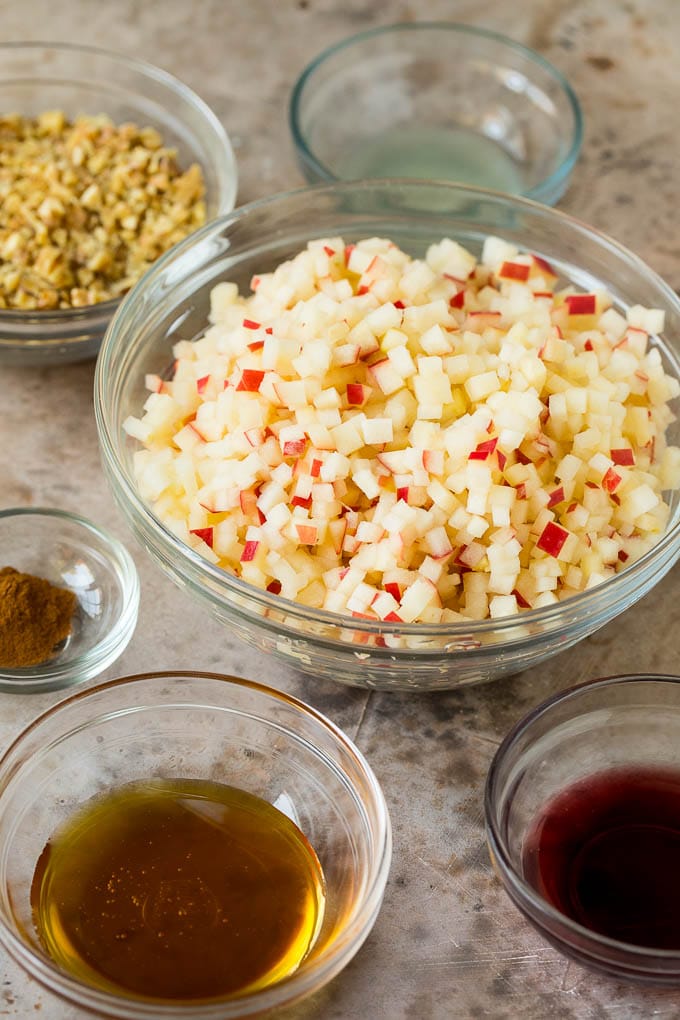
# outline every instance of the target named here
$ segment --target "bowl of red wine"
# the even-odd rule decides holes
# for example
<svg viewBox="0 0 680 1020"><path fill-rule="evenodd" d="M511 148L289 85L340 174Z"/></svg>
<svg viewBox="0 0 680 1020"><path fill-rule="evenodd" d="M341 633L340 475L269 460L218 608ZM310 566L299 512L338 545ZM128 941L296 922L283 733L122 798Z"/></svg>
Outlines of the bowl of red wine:
<svg viewBox="0 0 680 1020"><path fill-rule="evenodd" d="M487 836L494 868L513 902L551 944L578 962L617 977L650 983L680 986L680 675L622 675L585 683L553 696L520 721L499 746L488 775L485 797Z"/></svg>

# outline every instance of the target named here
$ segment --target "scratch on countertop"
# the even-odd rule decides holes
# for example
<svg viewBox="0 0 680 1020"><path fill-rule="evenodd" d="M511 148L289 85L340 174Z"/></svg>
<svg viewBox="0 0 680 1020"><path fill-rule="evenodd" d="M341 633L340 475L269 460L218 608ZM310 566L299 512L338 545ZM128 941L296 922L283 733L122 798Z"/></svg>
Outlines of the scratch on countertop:
<svg viewBox="0 0 680 1020"><path fill-rule="evenodd" d="M462 958L453 958L438 961L424 960L420 962L420 966L427 968L440 968L444 967L453 968L476 967L485 966L502 962L518 964L552 966L562 962L562 957L549 947L545 949L530 953L508 953L500 952Z"/></svg>
<svg viewBox="0 0 680 1020"><path fill-rule="evenodd" d="M358 720L352 736L353 743L356 743L359 732L361 729L367 714L370 703L373 697L374 692L370 690L368 692Z"/></svg>
<svg viewBox="0 0 680 1020"><path fill-rule="evenodd" d="M559 990L569 994L574 993L579 985L582 981L585 974L581 968L578 968L568 959L559 985Z"/></svg>
<svg viewBox="0 0 680 1020"><path fill-rule="evenodd" d="M466 730L465 733L466 738L472 741L476 741L485 745L490 745L495 749L501 744L501 738L470 730Z"/></svg>

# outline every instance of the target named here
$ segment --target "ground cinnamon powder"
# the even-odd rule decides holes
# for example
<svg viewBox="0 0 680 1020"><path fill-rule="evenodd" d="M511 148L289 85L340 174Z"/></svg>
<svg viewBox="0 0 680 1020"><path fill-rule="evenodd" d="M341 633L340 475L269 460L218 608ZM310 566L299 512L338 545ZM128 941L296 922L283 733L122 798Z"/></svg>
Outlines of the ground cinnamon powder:
<svg viewBox="0 0 680 1020"><path fill-rule="evenodd" d="M54 585L45 579L18 571L8 566L0 569L0 667L16 668L39 664L48 659L57 645L68 636L71 630L76 598L72 592Z"/></svg>

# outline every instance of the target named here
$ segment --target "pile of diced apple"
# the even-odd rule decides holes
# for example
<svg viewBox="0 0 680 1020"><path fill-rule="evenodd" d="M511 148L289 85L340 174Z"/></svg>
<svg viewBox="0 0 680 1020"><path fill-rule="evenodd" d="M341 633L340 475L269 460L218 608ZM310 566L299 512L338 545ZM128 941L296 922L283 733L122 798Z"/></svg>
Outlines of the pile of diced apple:
<svg viewBox="0 0 680 1020"><path fill-rule="evenodd" d="M665 370L653 337L663 332L663 312L636 306L619 313L606 292L577 293L573 287L557 289L557 275L545 260L490 236L479 260L450 238L430 246L424 259L413 259L388 240L373 238L346 245L340 237L314 241L294 258L251 282L252 295L240 296L234 283L218 283L211 295L211 324L200 340L176 343L173 378L147 377L148 396L141 418L128 418L124 429L143 444L133 462L141 495L173 533L213 563L274 594L341 614L394 623L444 623L504 616L554 603L600 583L647 551L665 531L669 510L663 492L680 487L680 449L665 443L680 385Z"/></svg>

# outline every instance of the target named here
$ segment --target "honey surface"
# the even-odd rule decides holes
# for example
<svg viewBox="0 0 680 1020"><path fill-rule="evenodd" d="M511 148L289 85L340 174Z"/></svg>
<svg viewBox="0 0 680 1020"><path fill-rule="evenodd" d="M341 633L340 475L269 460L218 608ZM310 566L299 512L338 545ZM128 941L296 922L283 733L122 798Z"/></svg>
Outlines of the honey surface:
<svg viewBox="0 0 680 1020"><path fill-rule="evenodd" d="M47 843L35 870L31 894L35 924L44 945L55 961L78 978L104 989L157 999L194 1000L241 994L268 986L295 970L317 937L323 913L325 883L317 857L302 833L289 818L264 800L233 787L197 780L156 780L128 785L85 806Z"/></svg>

